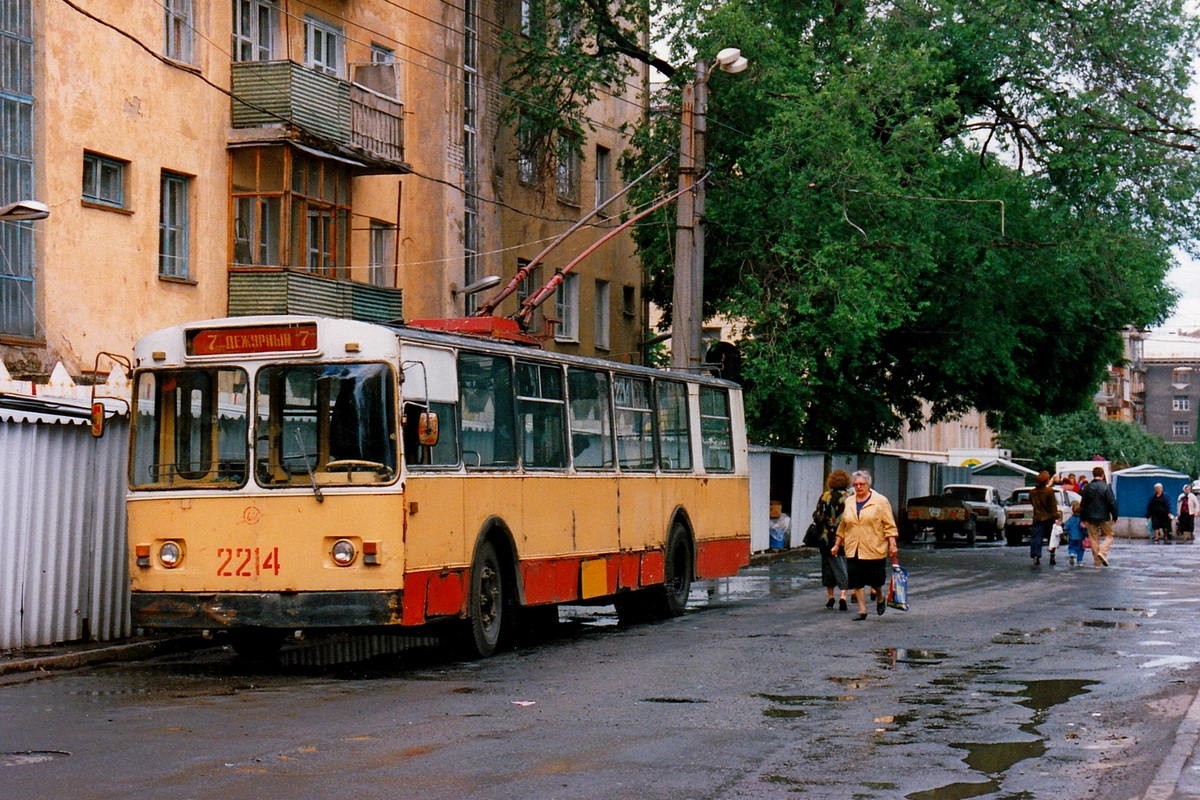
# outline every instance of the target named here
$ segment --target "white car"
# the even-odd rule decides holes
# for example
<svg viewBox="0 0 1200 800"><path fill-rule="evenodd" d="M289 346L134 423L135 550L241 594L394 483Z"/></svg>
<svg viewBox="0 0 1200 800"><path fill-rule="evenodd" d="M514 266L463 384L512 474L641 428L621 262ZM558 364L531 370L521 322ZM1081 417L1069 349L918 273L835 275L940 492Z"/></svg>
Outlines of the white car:
<svg viewBox="0 0 1200 800"><path fill-rule="evenodd" d="M970 509L975 519L977 531L989 541L998 540L1005 529L1007 517L1003 500L998 490L988 485L966 484L951 484L943 487L943 494L952 496L962 500Z"/></svg>
<svg viewBox="0 0 1200 800"><path fill-rule="evenodd" d="M1006 503L1007 521L1005 532L1006 541L1009 546L1018 546L1029 540L1032 522L1032 507L1029 496L1034 487L1025 487L1013 491ZM1072 514L1071 504L1080 501L1080 494L1054 486L1055 497L1061 514L1061 522L1065 523Z"/></svg>

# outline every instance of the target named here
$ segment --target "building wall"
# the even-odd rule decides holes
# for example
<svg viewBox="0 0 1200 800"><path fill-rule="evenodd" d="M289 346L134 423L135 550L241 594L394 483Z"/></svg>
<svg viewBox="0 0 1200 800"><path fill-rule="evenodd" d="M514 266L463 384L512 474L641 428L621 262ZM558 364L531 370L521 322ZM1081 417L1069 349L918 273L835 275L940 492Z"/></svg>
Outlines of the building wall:
<svg viewBox="0 0 1200 800"><path fill-rule="evenodd" d="M91 371L100 351L128 354L137 338L164 325L226 315L232 227L229 145L240 133L231 127L231 0L195 0L194 55L190 66L164 61L164 5L113 0L77 0L85 14L58 0L29 0L35 20L34 109L35 198L51 206L51 218L35 223L37 336L32 340L0 336L0 357L16 377L46 373L60 360L74 376ZM405 319L459 315L465 311L463 240L463 0L281 0L283 57L304 63L304 17L311 13L343 27L346 62L369 62L373 43L396 51L409 173L354 177L347 278L366 281L370 220L397 225L396 285L403 290ZM545 242L589 209L594 190L588 160L583 163L580 204L565 207L548 187L521 187L513 176L513 134L496 123L501 93L499 26L514 23L518 0L479 0L481 85L478 154L480 242L479 275L513 275L517 257L531 258ZM616 358L635 353L642 334L641 268L626 233L580 265L579 341L549 347ZM160 182L163 169L189 176L189 273L186 280L162 279L158 270ZM126 163L126 208L113 210L82 201L81 172L85 150ZM583 148L590 155L597 139L610 149L613 168L626 143L612 129L640 114L635 82L624 101L601 101L590 113L605 123ZM611 344L596 352L592 327L595 280L610 280ZM549 262L542 279L601 234L594 229L574 236ZM623 286L634 286L633 315L622 314ZM512 300L500 312L516 309Z"/></svg>
<svg viewBox="0 0 1200 800"><path fill-rule="evenodd" d="M1193 443L1197 441L1198 415L1200 408L1200 360L1147 360L1143 362L1145 397L1145 428L1149 433L1161 436L1169 443Z"/></svg>

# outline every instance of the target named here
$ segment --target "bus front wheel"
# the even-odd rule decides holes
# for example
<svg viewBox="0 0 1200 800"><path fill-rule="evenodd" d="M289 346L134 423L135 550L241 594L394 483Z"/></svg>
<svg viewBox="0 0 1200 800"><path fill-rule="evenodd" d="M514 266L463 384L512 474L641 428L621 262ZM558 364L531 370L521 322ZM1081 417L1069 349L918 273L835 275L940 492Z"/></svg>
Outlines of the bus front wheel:
<svg viewBox="0 0 1200 800"><path fill-rule="evenodd" d="M681 523L675 522L671 528L664 553L664 582L659 591L657 606L658 615L664 618L678 616L684 612L687 602L693 577L693 563L692 550L686 529Z"/></svg>
<svg viewBox="0 0 1200 800"><path fill-rule="evenodd" d="M489 540L480 546L471 568L468 610L468 656L486 658L492 655L499 644L503 621L504 603L504 589L500 562L494 546Z"/></svg>

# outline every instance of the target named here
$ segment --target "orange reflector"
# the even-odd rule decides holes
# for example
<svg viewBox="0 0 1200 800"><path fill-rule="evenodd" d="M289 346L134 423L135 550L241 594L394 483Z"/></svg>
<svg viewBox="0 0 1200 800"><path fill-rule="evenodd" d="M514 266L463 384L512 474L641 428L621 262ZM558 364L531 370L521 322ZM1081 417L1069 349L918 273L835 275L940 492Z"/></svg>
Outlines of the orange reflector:
<svg viewBox="0 0 1200 800"><path fill-rule="evenodd" d="M379 542L371 541L363 541L362 544L363 554L374 555L378 553Z"/></svg>
<svg viewBox="0 0 1200 800"><path fill-rule="evenodd" d="M148 558L150 554L150 544L137 544L135 547L135 553L138 558Z"/></svg>

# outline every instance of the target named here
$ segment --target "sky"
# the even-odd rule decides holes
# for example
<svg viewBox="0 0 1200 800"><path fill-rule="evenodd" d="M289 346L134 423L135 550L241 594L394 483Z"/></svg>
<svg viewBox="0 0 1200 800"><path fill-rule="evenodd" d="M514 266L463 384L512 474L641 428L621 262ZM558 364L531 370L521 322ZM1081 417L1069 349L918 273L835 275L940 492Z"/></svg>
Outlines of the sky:
<svg viewBox="0 0 1200 800"><path fill-rule="evenodd" d="M1200 329L1200 261L1196 261L1185 254L1179 253L1177 257L1178 263L1168 274L1167 282L1181 294L1180 299L1174 311L1164 324L1155 329L1163 332L1192 331Z"/></svg>

